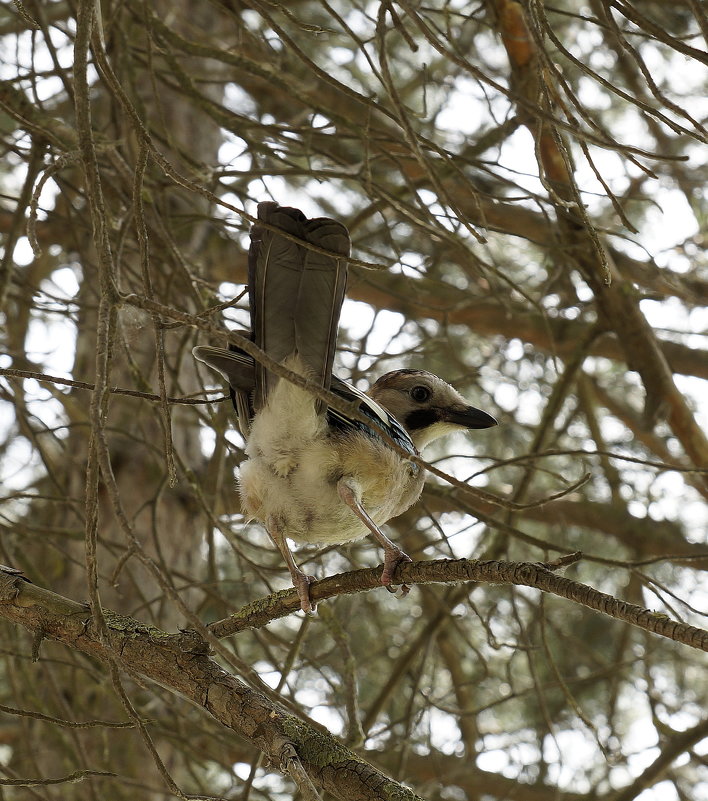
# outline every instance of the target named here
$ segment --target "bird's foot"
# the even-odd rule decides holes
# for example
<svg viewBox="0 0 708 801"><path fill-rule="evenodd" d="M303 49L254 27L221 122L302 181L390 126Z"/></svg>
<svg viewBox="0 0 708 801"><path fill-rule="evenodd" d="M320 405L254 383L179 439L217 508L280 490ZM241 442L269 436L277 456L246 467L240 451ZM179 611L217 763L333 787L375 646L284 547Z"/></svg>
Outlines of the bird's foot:
<svg viewBox="0 0 708 801"><path fill-rule="evenodd" d="M316 610L316 605L311 601L309 590L309 585L316 581L316 577L298 570L297 574L292 575L294 587L297 591L302 611L308 614L313 614Z"/></svg>
<svg viewBox="0 0 708 801"><path fill-rule="evenodd" d="M390 592L395 594L399 588L392 585L393 574L399 564L414 561L402 550L396 546L391 549L385 549L384 565L381 577L381 584ZM403 583L400 587L400 595L403 597L410 591L410 587Z"/></svg>
<svg viewBox="0 0 708 801"><path fill-rule="evenodd" d="M384 585L386 590L400 599L404 598L410 591L410 586L406 584L402 584L398 586L390 585Z"/></svg>

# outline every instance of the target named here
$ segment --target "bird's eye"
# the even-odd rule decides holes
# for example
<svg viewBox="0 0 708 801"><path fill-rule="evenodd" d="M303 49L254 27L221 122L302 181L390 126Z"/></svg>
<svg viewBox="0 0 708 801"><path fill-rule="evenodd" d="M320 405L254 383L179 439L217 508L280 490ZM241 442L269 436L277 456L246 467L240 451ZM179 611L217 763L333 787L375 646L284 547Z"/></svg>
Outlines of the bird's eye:
<svg viewBox="0 0 708 801"><path fill-rule="evenodd" d="M431 396L431 392L429 388L425 386L418 385L412 388L410 392L411 397L417 402L421 403L429 400Z"/></svg>

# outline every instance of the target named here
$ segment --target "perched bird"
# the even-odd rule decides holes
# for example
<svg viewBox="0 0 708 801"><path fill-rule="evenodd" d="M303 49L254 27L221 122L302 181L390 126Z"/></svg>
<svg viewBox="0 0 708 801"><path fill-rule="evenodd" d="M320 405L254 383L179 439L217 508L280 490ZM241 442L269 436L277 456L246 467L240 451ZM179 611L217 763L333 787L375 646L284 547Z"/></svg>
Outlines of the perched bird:
<svg viewBox="0 0 708 801"><path fill-rule="evenodd" d="M301 211L266 201L258 205L258 221L252 228L249 255L249 292L253 341L269 358L340 397L345 403L358 404L359 419L327 406L306 389L274 374L242 351L208 346L194 347L194 356L222 374L228 381L246 443L247 459L240 469L239 485L244 509L251 519L261 521L287 563L304 612L314 611L308 588L314 578L305 574L296 564L285 538L308 543L342 544L371 533L385 551L381 584L390 585L397 564L411 559L379 529L383 523L408 509L421 496L424 480L422 469L389 446L387 437L413 456L439 436L461 429L480 429L497 425L494 417L469 405L456 390L437 376L422 370L404 369L386 373L364 394L331 374L340 312L344 297L350 241L348 231L340 222L325 218L307 219Z"/></svg>

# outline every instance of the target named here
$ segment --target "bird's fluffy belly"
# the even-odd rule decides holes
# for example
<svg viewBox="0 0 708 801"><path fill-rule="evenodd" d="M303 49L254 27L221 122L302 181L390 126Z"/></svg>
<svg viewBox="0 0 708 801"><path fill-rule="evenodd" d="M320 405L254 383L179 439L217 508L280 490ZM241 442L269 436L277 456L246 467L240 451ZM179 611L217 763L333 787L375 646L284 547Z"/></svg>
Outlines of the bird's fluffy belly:
<svg viewBox="0 0 708 801"><path fill-rule="evenodd" d="M419 497L423 482L422 471L396 454L381 441L367 439L362 442L356 434L343 436L340 432L330 432L325 417L316 413L312 397L307 393L281 381L266 406L255 418L246 449L248 459L241 468L239 483L245 510L253 518L263 522L273 517L282 527L287 536L297 541L319 543L341 543L365 536L369 531L339 497L336 483L343 477L349 477L362 505L378 525L408 508Z"/></svg>

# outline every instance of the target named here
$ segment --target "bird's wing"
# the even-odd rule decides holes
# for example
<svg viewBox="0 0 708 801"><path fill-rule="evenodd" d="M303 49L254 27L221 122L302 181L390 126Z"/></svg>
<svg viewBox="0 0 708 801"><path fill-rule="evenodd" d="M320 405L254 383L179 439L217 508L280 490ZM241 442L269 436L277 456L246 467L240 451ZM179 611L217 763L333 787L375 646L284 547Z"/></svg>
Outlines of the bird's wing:
<svg viewBox="0 0 708 801"><path fill-rule="evenodd" d="M238 425L245 439L248 439L253 412L252 402L255 383L254 359L233 345L228 349L209 346L198 346L192 349L193 356L221 374L229 384L230 396L238 417ZM245 335L250 339L250 332L238 332Z"/></svg>
<svg viewBox="0 0 708 801"><path fill-rule="evenodd" d="M358 411L370 421L367 428L376 433L383 433L395 441L398 445L414 455L418 453L410 436L401 423L386 409L367 395L349 384L332 375L331 390L347 402L359 401ZM352 419L336 410L328 408L328 422L333 426L342 429L363 429L365 424L357 420Z"/></svg>
<svg viewBox="0 0 708 801"><path fill-rule="evenodd" d="M234 396L249 395L253 392L255 385L254 359L243 352L208 346L198 346L192 350L194 357L221 373L229 383L232 389L232 398L236 406ZM331 374L331 391L347 402L359 401L358 411L370 421L367 427L369 431L382 432L390 437L402 447L412 454L417 452L410 437L399 421L382 406L362 392ZM335 428L342 430L364 429L365 424L329 407L327 411L328 422Z"/></svg>
<svg viewBox="0 0 708 801"><path fill-rule="evenodd" d="M296 351L311 370L310 377L326 388L329 384L336 343L337 327L346 284L346 258L349 254L350 242L347 229L339 222L325 218L308 220L300 210L267 202L258 204L258 220L295 237L336 254L331 256L315 252L257 223L252 228L249 255L249 292L254 343L279 363ZM255 385L254 404L256 412L261 408L278 378L257 363L255 367Z"/></svg>
<svg viewBox="0 0 708 801"><path fill-rule="evenodd" d="M253 358L241 351L201 345L193 348L192 353L194 357L220 373L226 379L233 390L244 392L248 394L252 393L255 385L254 362Z"/></svg>

